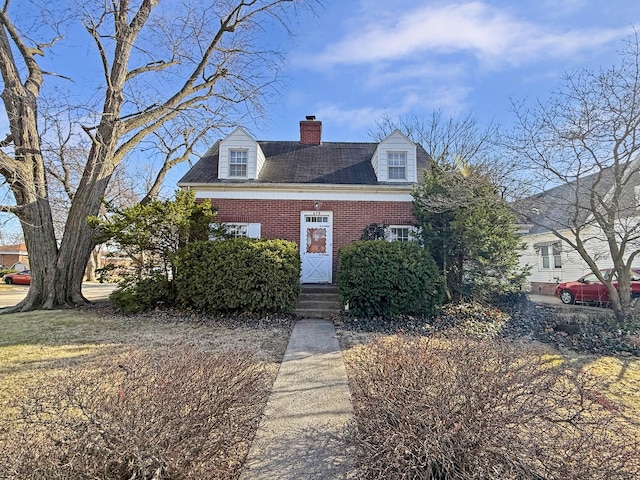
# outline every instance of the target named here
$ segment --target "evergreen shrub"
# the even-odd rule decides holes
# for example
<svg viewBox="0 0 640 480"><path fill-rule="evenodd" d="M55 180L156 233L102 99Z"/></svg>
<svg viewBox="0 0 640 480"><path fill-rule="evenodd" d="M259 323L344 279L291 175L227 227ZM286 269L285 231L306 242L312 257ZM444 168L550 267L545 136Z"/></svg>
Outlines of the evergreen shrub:
<svg viewBox="0 0 640 480"><path fill-rule="evenodd" d="M435 262L427 250L412 242L361 241L357 241L340 248L338 254L338 271L337 282L342 299L348 303L350 311L357 316L365 317L407 315L430 315L441 302L443 294L442 282Z"/></svg>
<svg viewBox="0 0 640 480"><path fill-rule="evenodd" d="M180 306L193 308L208 313L227 313L250 312L261 314L275 312L286 312L293 309L300 291L300 260L297 243L283 240L262 240L239 238L237 239L194 242L178 252L175 259L177 271L175 282L177 302Z"/></svg>
<svg viewBox="0 0 640 480"><path fill-rule="evenodd" d="M118 288L111 293L109 297L115 309L127 314L133 314L152 309L164 305L173 305L175 298L171 283L163 274L155 274L149 277L138 279L132 277L121 282Z"/></svg>

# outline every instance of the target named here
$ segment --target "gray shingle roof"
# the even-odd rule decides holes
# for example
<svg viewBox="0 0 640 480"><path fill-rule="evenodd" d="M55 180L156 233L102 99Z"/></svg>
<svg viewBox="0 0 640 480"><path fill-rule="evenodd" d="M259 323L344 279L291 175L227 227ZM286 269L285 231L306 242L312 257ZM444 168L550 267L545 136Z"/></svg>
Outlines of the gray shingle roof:
<svg viewBox="0 0 640 480"><path fill-rule="evenodd" d="M371 164L371 159L377 147L378 143L332 142L324 142L319 145L305 145L295 141L258 141L266 159L258 179L249 181L256 183L291 183L361 185L374 185L378 183L375 173ZM221 180L217 178L220 141L216 143L180 180L178 184L227 183L238 183L238 180ZM429 158L427 152L418 144L417 152L418 179L421 180Z"/></svg>
<svg viewBox="0 0 640 480"><path fill-rule="evenodd" d="M568 182L535 195L518 201L513 205L515 211L519 214L521 222L534 221L539 223L532 226L529 233L540 233L547 232L551 229L562 230L574 225L583 225L591 215L590 198L592 191L601 196L606 195L613 185L613 178L611 169L604 169L600 172L586 176L577 181Z"/></svg>

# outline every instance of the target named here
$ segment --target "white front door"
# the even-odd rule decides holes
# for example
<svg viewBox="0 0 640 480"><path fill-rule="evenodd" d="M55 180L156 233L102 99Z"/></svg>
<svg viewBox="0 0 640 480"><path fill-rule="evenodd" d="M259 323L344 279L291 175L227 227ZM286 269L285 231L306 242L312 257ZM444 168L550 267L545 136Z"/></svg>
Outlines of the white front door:
<svg viewBox="0 0 640 480"><path fill-rule="evenodd" d="M332 279L332 212L301 212L301 227L300 250L302 265L302 274L301 279L302 283L331 283Z"/></svg>

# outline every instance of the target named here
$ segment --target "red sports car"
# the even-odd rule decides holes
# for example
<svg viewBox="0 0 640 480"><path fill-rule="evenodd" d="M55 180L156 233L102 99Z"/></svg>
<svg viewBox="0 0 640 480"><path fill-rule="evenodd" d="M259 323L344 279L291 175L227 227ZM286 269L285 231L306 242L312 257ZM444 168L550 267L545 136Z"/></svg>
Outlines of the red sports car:
<svg viewBox="0 0 640 480"><path fill-rule="evenodd" d="M13 284L30 285L30 273L27 269L26 271L15 273L8 274L4 276L5 283L9 284Z"/></svg>
<svg viewBox="0 0 640 480"><path fill-rule="evenodd" d="M572 304L577 302L605 304L609 302L609 295L605 285L599 281L593 272L575 281L565 282L559 284L556 289L555 294L564 304ZM632 269L631 284L632 297L640 297L640 269ZM604 269L600 271L607 280L611 274L615 275L612 269ZM617 289L617 282L614 277L613 284Z"/></svg>

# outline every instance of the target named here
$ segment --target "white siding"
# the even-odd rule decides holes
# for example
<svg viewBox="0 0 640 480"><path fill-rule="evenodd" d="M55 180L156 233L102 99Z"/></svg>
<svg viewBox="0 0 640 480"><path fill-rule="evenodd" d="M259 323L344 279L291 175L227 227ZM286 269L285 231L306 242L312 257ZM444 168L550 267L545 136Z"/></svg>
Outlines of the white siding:
<svg viewBox="0 0 640 480"><path fill-rule="evenodd" d="M264 154L257 142L256 143L257 154L256 159L256 176L253 178L258 178L263 167L265 163L266 159Z"/></svg>
<svg viewBox="0 0 640 480"><path fill-rule="evenodd" d="M521 253L520 262L520 266L530 265L529 282L553 283L574 280L591 271L578 253L563 242L561 242L561 259L562 267L546 269L542 268L540 252L534 248L534 244L546 242L558 241L557 237L550 233L543 233L541 234L524 236L523 239L526 243L526 249Z"/></svg>
<svg viewBox="0 0 640 480"><path fill-rule="evenodd" d="M260 169L264 163L264 157L256 141L242 128L238 127L230 134L221 141L219 151L218 179L229 179L229 151L233 149L247 150L247 179L256 179ZM258 161L259 154L261 157L261 162Z"/></svg>
<svg viewBox="0 0 640 480"><path fill-rule="evenodd" d="M522 238L526 243L526 249L521 253L520 266L531 265L528 282L552 283L576 280L581 277L591 272L591 269L578 253L561 240L562 252L561 256L562 262L562 268L558 269L553 268L547 269L541 269L540 252L534 249L534 244L560 240L551 233L542 233L533 235L525 234ZM592 257L596 259L599 268L608 268L613 266L608 247L602 236L595 235L598 230L594 227L589 231L583 232L583 238L588 240L584 242L587 250ZM640 258L632 263L635 268L640 267ZM569 232L566 237L571 238Z"/></svg>
<svg viewBox="0 0 640 480"><path fill-rule="evenodd" d="M381 177L379 170L379 152L378 148L377 148L371 160L372 165L377 178L380 181L382 181L380 177Z"/></svg>
<svg viewBox="0 0 640 480"><path fill-rule="evenodd" d="M213 189L205 187L190 187L189 189L195 192L197 198L222 199L276 200L281 200L338 201L360 201L383 202L404 202L411 203L413 199L412 193L392 192L329 192L316 190L310 185L306 191L262 190L240 189L235 190L227 189Z"/></svg>
<svg viewBox="0 0 640 480"><path fill-rule="evenodd" d="M404 135L400 131L396 130L382 141L378 146L372 158L372 164L377 176L379 182L402 183L413 183L417 181L417 149L415 144ZM402 180L390 180L388 177L388 165L387 160L389 152L404 152L406 155L406 179Z"/></svg>

